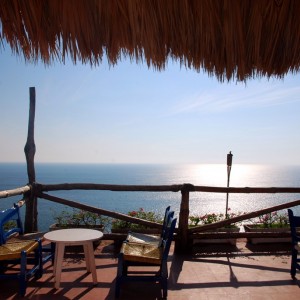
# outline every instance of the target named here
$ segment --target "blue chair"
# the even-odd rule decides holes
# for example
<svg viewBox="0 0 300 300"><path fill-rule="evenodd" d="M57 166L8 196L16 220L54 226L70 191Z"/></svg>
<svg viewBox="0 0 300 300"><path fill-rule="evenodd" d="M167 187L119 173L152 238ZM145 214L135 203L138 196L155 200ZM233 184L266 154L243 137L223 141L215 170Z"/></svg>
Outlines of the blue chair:
<svg viewBox="0 0 300 300"><path fill-rule="evenodd" d="M170 211L170 206L168 206L165 211L164 218L160 235L154 235L139 233L134 232L130 231L127 236L126 241L130 242L141 243L151 244L154 245L159 246L162 240L165 236L167 232L167 223L168 225L170 219L174 217L174 211Z"/></svg>
<svg viewBox="0 0 300 300"><path fill-rule="evenodd" d="M33 276L36 278L40 278L43 273L43 268L42 249L41 240L28 240L19 238L23 233L23 229L18 205L15 205L11 208L0 212L0 279L19 279L19 292L22 297L26 294L26 281ZM16 272L16 266L20 266L18 271ZM5 272L11 269L15 272Z"/></svg>
<svg viewBox="0 0 300 300"><path fill-rule="evenodd" d="M118 259L118 269L117 271L115 297L118 298L120 294L121 283L129 281L151 281L158 282L161 284L163 292L163 298L167 298L168 282L168 272L167 263L169 252L175 229L177 219L170 218L165 230L165 234L159 246L143 243L137 243L125 241L121 248ZM143 266L142 270L140 269L130 272L128 268L133 266ZM144 271L148 267L152 267L157 266L159 270L152 271Z"/></svg>
<svg viewBox="0 0 300 300"><path fill-rule="evenodd" d="M291 267L291 271L290 271L292 278L295 278L297 268L299 271L300 269L300 258L298 258L298 256L300 252L300 236L299 231L298 233L296 229L300 227L300 216L295 216L292 210L288 209L289 220L291 233L292 241L292 252Z"/></svg>

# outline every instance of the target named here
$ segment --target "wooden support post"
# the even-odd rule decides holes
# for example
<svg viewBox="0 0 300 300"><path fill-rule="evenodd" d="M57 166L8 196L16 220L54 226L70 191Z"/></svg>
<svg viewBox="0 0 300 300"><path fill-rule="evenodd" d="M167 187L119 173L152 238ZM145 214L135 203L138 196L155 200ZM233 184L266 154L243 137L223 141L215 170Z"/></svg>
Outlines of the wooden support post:
<svg viewBox="0 0 300 300"><path fill-rule="evenodd" d="M193 190L194 190L194 186L190 184L184 184L182 189L181 192L182 196L180 210L179 218L178 233L178 237L175 242L175 252L179 253L183 253L187 251L188 250L189 240L188 224L189 214L189 192Z"/></svg>
<svg viewBox="0 0 300 300"><path fill-rule="evenodd" d="M36 150L34 139L34 131L35 109L36 101L35 88L31 86L29 90L30 92L30 100L29 115L28 130L27 141L24 150L26 158L27 164L27 171L29 183L33 188L36 179L35 175L34 158ZM37 197L32 189L30 196L26 204L25 223L24 229L26 233L31 232L37 231Z"/></svg>

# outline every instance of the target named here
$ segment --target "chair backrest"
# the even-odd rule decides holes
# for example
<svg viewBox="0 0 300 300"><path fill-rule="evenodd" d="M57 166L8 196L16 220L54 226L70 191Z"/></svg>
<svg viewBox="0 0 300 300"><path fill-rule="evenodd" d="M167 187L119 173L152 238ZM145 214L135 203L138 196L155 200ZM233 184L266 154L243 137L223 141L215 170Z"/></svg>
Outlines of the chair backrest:
<svg viewBox="0 0 300 300"><path fill-rule="evenodd" d="M161 245L162 246L164 250L163 251L162 261L167 260L169 252L175 229L177 220L176 218L170 217L166 227L166 232L165 236L162 240Z"/></svg>
<svg viewBox="0 0 300 300"><path fill-rule="evenodd" d="M23 234L23 228L20 216L19 207L18 205L14 204L15 205L11 208L7 209L0 212L0 245L5 244L7 240L12 234L16 233ZM10 221L14 221L8 224L6 224ZM5 225L7 225L7 228L5 228Z"/></svg>
<svg viewBox="0 0 300 300"><path fill-rule="evenodd" d="M175 212L170 210L170 206L168 206L165 211L164 219L163 221L163 225L161 233L161 236L163 239L166 233L166 228L169 222L170 218L173 218L174 214L174 213Z"/></svg>
<svg viewBox="0 0 300 300"><path fill-rule="evenodd" d="M290 209L288 209L288 213L290 226L292 241L292 242L294 245L300 242L300 235L297 234L297 227L300 227L300 216L295 216L292 210Z"/></svg>

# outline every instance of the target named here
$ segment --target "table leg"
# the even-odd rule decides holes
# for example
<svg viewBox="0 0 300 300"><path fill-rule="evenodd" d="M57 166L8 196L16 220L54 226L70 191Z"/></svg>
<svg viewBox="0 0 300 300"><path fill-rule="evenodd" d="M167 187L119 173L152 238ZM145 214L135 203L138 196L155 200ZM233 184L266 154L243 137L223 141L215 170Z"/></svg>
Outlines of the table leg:
<svg viewBox="0 0 300 300"><path fill-rule="evenodd" d="M89 243L84 243L83 245L85 257L86 265L87 272L91 272L90 260L91 260L89 253L88 244Z"/></svg>
<svg viewBox="0 0 300 300"><path fill-rule="evenodd" d="M56 272L57 258L58 249L58 245L59 244L55 243L55 254L54 258L53 271L53 275L55 278Z"/></svg>
<svg viewBox="0 0 300 300"><path fill-rule="evenodd" d="M93 242L88 242L86 246L87 246L88 258L90 271L92 274L93 282L96 286L97 282L98 284L97 275L95 261L94 251L93 248ZM86 258L87 260L87 257Z"/></svg>
<svg viewBox="0 0 300 300"><path fill-rule="evenodd" d="M58 289L60 285L61 274L62 268L62 264L64 255L65 245L64 243L57 243L56 245L56 249L55 264L54 269L55 267L54 280L55 284L54 285L56 289Z"/></svg>

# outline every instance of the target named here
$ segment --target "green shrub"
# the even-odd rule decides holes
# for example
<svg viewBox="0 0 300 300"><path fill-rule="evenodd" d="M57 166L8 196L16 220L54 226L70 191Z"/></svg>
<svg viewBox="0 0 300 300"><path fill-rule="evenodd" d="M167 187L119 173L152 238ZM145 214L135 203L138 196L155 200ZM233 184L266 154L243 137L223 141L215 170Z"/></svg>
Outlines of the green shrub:
<svg viewBox="0 0 300 300"><path fill-rule="evenodd" d="M157 223L162 223L163 221L163 217L151 211L146 211L142 208L138 209L140 210L134 211L130 211L126 214L129 216L149 221ZM143 229L148 228L147 226L136 224L126 221L117 219L113 219L112 224L112 229L122 229L126 228L133 229Z"/></svg>
<svg viewBox="0 0 300 300"><path fill-rule="evenodd" d="M93 228L99 226L103 226L103 230L109 226L110 222L110 218L99 214L87 211L76 209L71 210L73 211L68 211L64 210L60 213L59 214L54 216L55 221L58 226L63 228L84 226L89 228Z"/></svg>

